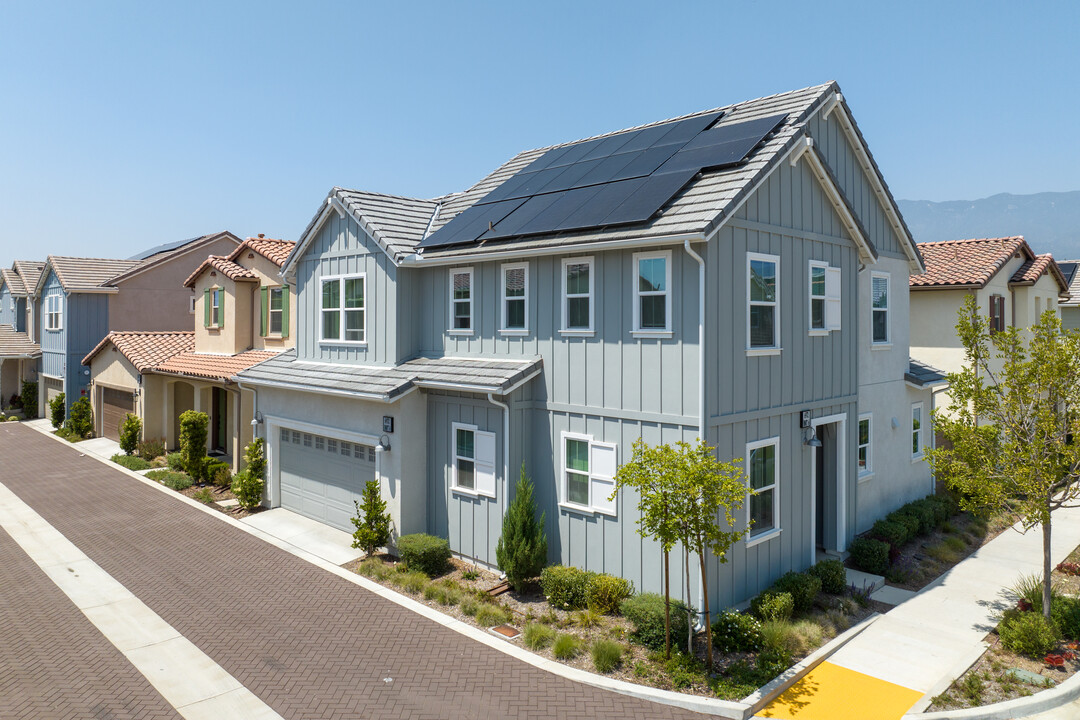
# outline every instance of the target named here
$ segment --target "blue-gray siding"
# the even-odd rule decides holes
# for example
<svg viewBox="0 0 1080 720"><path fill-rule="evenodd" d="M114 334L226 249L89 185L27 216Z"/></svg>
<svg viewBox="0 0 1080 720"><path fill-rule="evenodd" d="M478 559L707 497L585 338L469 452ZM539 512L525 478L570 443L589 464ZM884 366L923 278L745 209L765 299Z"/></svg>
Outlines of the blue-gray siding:
<svg viewBox="0 0 1080 720"><path fill-rule="evenodd" d="M55 275L49 272L42 292L41 311L34 320L39 332L42 354L41 365L43 374L63 379L67 407L89 392L89 375L83 372L82 360L108 332L108 296L104 294L86 293L65 294ZM62 326L60 330L46 330L47 316L43 311L48 306L43 298L56 294L62 298Z"/></svg>

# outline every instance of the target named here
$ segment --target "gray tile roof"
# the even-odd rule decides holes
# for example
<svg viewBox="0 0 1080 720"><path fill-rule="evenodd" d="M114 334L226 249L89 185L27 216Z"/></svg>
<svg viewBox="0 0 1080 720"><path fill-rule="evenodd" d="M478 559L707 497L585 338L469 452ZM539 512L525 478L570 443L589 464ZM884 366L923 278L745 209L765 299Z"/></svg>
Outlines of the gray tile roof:
<svg viewBox="0 0 1080 720"><path fill-rule="evenodd" d="M0 359L7 358L31 358L41 356L40 346L36 343L31 342L27 333L17 331L10 325L0 325Z"/></svg>
<svg viewBox="0 0 1080 720"><path fill-rule="evenodd" d="M306 391L349 395L391 401L414 387L453 389L466 391L504 393L518 383L539 372L542 362L539 357L514 360L451 357L441 358L417 358L395 366L381 367L303 362L297 360L295 350L290 350L235 375L237 380L255 385L283 386Z"/></svg>
<svg viewBox="0 0 1080 720"><path fill-rule="evenodd" d="M1070 307L1080 306L1080 268L1080 260L1064 260L1057 263L1068 284L1068 290L1067 292L1069 296L1067 300L1059 300L1059 305Z"/></svg>
<svg viewBox="0 0 1080 720"><path fill-rule="evenodd" d="M26 296L26 291L25 284L17 272L13 269L0 269L0 277L11 293L17 296Z"/></svg>
<svg viewBox="0 0 1080 720"><path fill-rule="evenodd" d="M37 261L33 261L15 260L13 264L14 269L18 272L23 281L25 287L28 294L32 295L36 294L36 288L45 267L45 262Z"/></svg>
<svg viewBox="0 0 1080 720"><path fill-rule="evenodd" d="M66 293L100 289L109 280L139 264L138 261L91 258L80 258L49 255L47 264L52 268Z"/></svg>
<svg viewBox="0 0 1080 720"><path fill-rule="evenodd" d="M947 382L944 371L943 371L909 357L909 369L904 375L905 381L921 387L926 387L944 384Z"/></svg>

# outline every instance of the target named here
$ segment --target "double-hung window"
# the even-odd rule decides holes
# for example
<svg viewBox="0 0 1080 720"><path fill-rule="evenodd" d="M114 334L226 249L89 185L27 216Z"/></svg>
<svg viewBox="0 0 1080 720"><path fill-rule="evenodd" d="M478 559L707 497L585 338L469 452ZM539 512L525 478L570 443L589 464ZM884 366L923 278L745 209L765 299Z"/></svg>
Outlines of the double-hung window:
<svg viewBox="0 0 1080 720"><path fill-rule="evenodd" d="M750 541L765 537L779 531L779 458L778 454L779 438L770 439L748 443L746 454L746 470L749 481L749 487L756 493L750 497L748 504L748 519L750 523Z"/></svg>
<svg viewBox="0 0 1080 720"><path fill-rule="evenodd" d="M321 284L321 341L360 343L366 342L366 323L365 274L354 276L323 278Z"/></svg>
<svg viewBox="0 0 1080 720"><path fill-rule="evenodd" d="M459 268L450 270L450 334L473 334L473 268Z"/></svg>
<svg viewBox="0 0 1080 720"><path fill-rule="evenodd" d="M63 325L62 320L62 308L63 298L59 295L50 295L46 297L46 330L61 330Z"/></svg>
<svg viewBox="0 0 1080 720"><path fill-rule="evenodd" d="M809 330L812 335L824 335L831 331L841 329L841 288L842 274L840 268L831 267L826 263L818 261L810 261L809 266L810 309Z"/></svg>
<svg viewBox="0 0 1080 720"><path fill-rule="evenodd" d="M748 253L747 258L748 306L747 310L748 326L748 347L750 351L760 350L779 351L779 321L778 288L779 256Z"/></svg>
<svg viewBox="0 0 1080 720"><path fill-rule="evenodd" d="M585 334L593 332L593 294L594 290L593 261L591 257L566 258L562 261L563 279L563 299L562 310L563 320L562 333L577 333Z"/></svg>
<svg viewBox="0 0 1080 720"><path fill-rule="evenodd" d="M215 329L220 329L224 327L225 290L219 287L214 287L204 290L204 327Z"/></svg>
<svg viewBox="0 0 1080 720"><path fill-rule="evenodd" d="M474 425L452 423L451 428L452 432L451 485L454 490L466 493L495 497L496 479L495 473L496 453L496 438L494 433L481 431Z"/></svg>
<svg viewBox="0 0 1080 720"><path fill-rule="evenodd" d="M876 272L871 274L871 282L872 344L888 344L890 339L889 314L889 303L890 275Z"/></svg>
<svg viewBox="0 0 1080 720"><path fill-rule="evenodd" d="M872 471L872 417L869 413L865 415L860 415L858 421L858 437L857 450L858 472L861 475L869 475Z"/></svg>
<svg viewBox="0 0 1080 720"><path fill-rule="evenodd" d="M634 275L632 279L634 290L634 316L633 332L643 334L671 332L671 300L670 296L671 278L671 251L648 253L636 253L633 257Z"/></svg>
<svg viewBox="0 0 1080 720"><path fill-rule="evenodd" d="M1003 295L990 295L989 302L989 308L990 316L989 329L991 333L1001 332L1005 330L1005 299ZM1038 309L1036 304L1036 311Z"/></svg>
<svg viewBox="0 0 1080 720"><path fill-rule="evenodd" d="M923 403L913 403L911 413L911 429L912 449L911 453L913 460L922 457L924 444L923 439Z"/></svg>
<svg viewBox="0 0 1080 720"><path fill-rule="evenodd" d="M615 490L614 478L617 468L617 448L615 444L594 441L591 436L563 431L561 435L563 451L561 489L563 507L612 515L616 515L616 502L612 496Z"/></svg>
<svg viewBox="0 0 1080 720"><path fill-rule="evenodd" d="M502 319L502 333L507 334L525 334L528 330L528 263L504 264L501 269L502 280L501 289Z"/></svg>
<svg viewBox="0 0 1080 720"><path fill-rule="evenodd" d="M289 327L288 286L269 287L265 286L261 288L261 304L260 327L262 336L279 336L283 338L287 337L289 333Z"/></svg>

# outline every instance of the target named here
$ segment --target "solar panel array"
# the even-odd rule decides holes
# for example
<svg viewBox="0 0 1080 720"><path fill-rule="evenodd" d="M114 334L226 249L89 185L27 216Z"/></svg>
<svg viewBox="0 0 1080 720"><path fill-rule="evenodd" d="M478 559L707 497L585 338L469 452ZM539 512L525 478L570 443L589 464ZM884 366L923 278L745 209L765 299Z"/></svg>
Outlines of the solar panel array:
<svg viewBox="0 0 1080 720"><path fill-rule="evenodd" d="M421 248L449 246L471 242L629 224L648 220L701 171L738 164L787 117L780 115L712 128L723 113L713 113L564 146L548 151L420 243Z"/></svg>

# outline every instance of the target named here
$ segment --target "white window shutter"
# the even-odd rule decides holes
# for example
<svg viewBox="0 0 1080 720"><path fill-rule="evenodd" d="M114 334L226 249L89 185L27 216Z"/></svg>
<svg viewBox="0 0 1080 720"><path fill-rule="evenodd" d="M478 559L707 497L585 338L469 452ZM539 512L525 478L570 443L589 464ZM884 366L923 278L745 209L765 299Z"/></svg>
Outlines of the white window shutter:
<svg viewBox="0 0 1080 720"><path fill-rule="evenodd" d="M830 331L841 329L841 318L842 312L841 295L842 273L841 268L829 267L826 270L826 280L825 321L826 329Z"/></svg>
<svg viewBox="0 0 1080 720"><path fill-rule="evenodd" d="M616 503L614 499L609 499L615 488L614 478L617 468L617 448L616 444L595 442L590 445L590 468L591 474L590 481L591 505L599 512L612 515L616 514Z"/></svg>
<svg viewBox="0 0 1080 720"><path fill-rule="evenodd" d="M477 431L474 434L474 452L475 488L477 492L494 496L496 492L496 433Z"/></svg>

